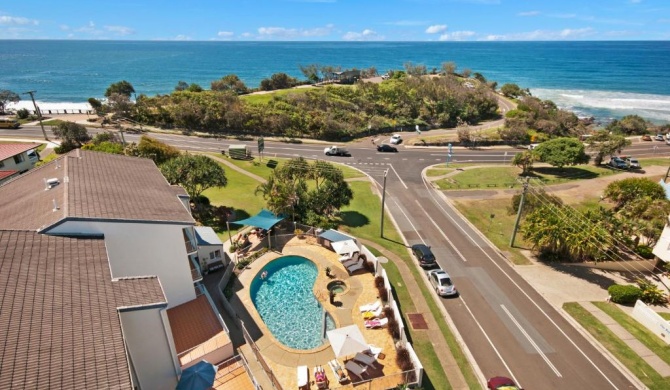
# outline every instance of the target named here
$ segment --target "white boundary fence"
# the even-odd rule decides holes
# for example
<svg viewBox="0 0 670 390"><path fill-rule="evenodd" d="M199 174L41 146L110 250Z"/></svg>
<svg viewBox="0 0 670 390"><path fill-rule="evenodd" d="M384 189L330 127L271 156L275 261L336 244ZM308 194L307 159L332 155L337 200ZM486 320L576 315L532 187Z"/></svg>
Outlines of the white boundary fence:
<svg viewBox="0 0 670 390"><path fill-rule="evenodd" d="M666 320L650 308L640 300L637 300L632 313L633 318L634 318L663 340L670 345L670 321Z"/></svg>

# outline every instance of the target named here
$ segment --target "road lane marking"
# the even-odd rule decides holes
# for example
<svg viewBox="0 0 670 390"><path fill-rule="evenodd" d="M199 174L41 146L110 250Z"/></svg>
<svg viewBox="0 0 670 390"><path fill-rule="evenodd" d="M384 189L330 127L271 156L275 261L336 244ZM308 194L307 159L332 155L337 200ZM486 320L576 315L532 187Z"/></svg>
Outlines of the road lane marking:
<svg viewBox="0 0 670 390"><path fill-rule="evenodd" d="M395 169L392 164L388 164L396 175L397 176L401 183L405 188L406 189L408 189L408 187L399 175Z"/></svg>
<svg viewBox="0 0 670 390"><path fill-rule="evenodd" d="M529 342L537 352L557 376L558 377L562 377L561 373L558 370L543 352L540 348L525 330L516 319L508 310L505 305L501 304L500 306L514 324L516 325L519 330Z"/></svg>
<svg viewBox="0 0 670 390"><path fill-rule="evenodd" d="M451 245L455 252L456 252L463 262L467 262L467 260L462 254L455 246L453 242L449 239L442 229L439 226L431 217L421 205L417 199L416 202L419 208L424 212L427 217L433 224L447 242Z"/></svg>
<svg viewBox="0 0 670 390"><path fill-rule="evenodd" d="M499 269L508 279L538 310L568 341L601 375L614 389L618 389L616 386L595 363L586 354L563 330L548 314L548 313L539 306L539 304L528 295L496 261L478 244L474 240L455 220L445 209L435 195L434 190L424 179L424 185L438 207L442 210L443 214L449 218L473 243L477 247L481 250L484 255L490 260L493 265ZM501 258L503 257L497 252L498 257ZM473 230L477 230L474 226Z"/></svg>

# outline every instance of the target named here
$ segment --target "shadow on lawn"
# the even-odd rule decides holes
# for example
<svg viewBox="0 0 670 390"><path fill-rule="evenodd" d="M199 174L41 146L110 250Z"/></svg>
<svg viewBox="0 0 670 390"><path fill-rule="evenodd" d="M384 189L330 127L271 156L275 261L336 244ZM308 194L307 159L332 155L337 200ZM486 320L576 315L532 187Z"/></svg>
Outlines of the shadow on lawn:
<svg viewBox="0 0 670 390"><path fill-rule="evenodd" d="M539 178L545 181L550 181L558 179L562 180L591 179L599 177L600 175L594 172L577 167L565 167L561 168L551 167L534 167L528 174L528 176ZM539 175L543 175L545 177L540 177Z"/></svg>
<svg viewBox="0 0 670 390"><path fill-rule="evenodd" d="M370 222L369 218L363 214L356 211L345 211L341 213L341 217L343 224L349 227L361 227L369 224Z"/></svg>

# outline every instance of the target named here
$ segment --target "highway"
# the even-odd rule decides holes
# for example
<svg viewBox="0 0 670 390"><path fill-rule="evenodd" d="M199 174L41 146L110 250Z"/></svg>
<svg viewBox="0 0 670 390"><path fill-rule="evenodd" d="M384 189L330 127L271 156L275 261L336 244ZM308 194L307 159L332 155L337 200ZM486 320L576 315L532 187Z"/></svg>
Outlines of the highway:
<svg viewBox="0 0 670 390"><path fill-rule="evenodd" d="M266 140L264 157L305 157L343 163L367 172L380 186L384 173L388 168L386 208L396 222L408 244L423 243L431 246L441 267L450 273L460 293L460 297L445 299L439 298L485 377L500 375L511 377L526 389L631 389L637 387L553 307L516 273L508 260L450 206L447 194L435 190L422 178L421 171L428 166L445 163L447 148L398 147L399 153L378 153L369 139L348 145L352 157L326 157L323 153L324 144L290 144ZM256 156L256 141L243 142L232 139L212 139L153 133L153 137L184 150L204 152L220 152L232 144L246 143ZM472 149L453 148L451 161L487 164L507 164L518 150L504 147ZM636 157L670 157L670 146L657 142L635 142L624 153ZM2 135L13 133L41 138L41 130L27 126L21 130L2 131ZM125 134L126 142L138 141L139 135ZM387 142L387 136L376 142ZM405 139L414 135L405 133Z"/></svg>

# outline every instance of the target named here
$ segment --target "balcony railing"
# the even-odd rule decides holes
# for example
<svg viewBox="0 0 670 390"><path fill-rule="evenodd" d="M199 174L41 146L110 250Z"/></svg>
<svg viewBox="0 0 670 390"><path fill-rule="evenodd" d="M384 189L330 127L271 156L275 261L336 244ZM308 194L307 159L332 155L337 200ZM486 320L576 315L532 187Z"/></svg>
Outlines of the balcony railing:
<svg viewBox="0 0 670 390"><path fill-rule="evenodd" d="M193 282L197 282L202 280L202 274L199 265L190 257L188 257L189 264Z"/></svg>

